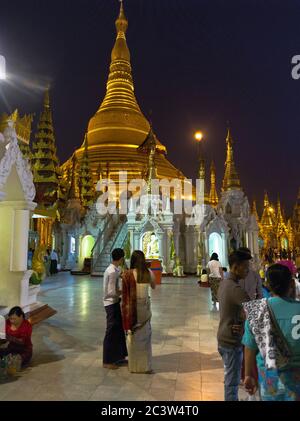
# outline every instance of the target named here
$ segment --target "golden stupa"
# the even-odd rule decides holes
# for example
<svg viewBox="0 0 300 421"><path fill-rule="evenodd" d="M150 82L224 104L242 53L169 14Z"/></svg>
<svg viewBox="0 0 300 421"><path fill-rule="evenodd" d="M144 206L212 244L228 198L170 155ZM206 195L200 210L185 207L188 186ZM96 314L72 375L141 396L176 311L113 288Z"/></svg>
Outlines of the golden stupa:
<svg viewBox="0 0 300 421"><path fill-rule="evenodd" d="M93 179L95 183L99 180L99 174L103 178L110 178L117 182L120 171L127 171L128 180L135 178L142 178L146 179L148 166L148 154L139 147L144 143L151 131L150 124L141 111L135 96L130 59L130 54L126 40L126 34L128 23L124 13L123 5L121 0L119 15L115 23L117 35L111 55L111 61L106 89L106 94L97 112L89 121L86 137L87 142L89 164L92 172ZM156 146L155 163L159 179L185 178L183 174L166 159L166 149L155 136ZM75 151L78 164L78 170L75 177L78 181L78 172L86 147L83 142L82 147ZM72 163L71 158L61 166L66 176L69 173Z"/></svg>

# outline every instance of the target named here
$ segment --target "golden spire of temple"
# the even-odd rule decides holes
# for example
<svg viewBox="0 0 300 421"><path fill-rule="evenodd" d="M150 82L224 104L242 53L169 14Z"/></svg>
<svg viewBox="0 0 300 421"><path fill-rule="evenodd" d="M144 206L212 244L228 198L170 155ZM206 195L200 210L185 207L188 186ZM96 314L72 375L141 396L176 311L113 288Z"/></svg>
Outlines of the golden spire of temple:
<svg viewBox="0 0 300 421"><path fill-rule="evenodd" d="M44 101L44 108L46 109L50 109L50 97L49 93L50 89L50 85L48 85L45 92Z"/></svg>
<svg viewBox="0 0 300 421"><path fill-rule="evenodd" d="M147 193L150 194L152 193L152 180L157 179L157 171L155 162L156 146L156 139L152 129L152 127L150 127L150 131L148 137L147 136L148 141L148 145L147 145L149 149L148 170L147 185Z"/></svg>
<svg viewBox="0 0 300 421"><path fill-rule="evenodd" d="M277 223L280 224L284 224L284 219L282 213L280 199L278 194L277 207Z"/></svg>
<svg viewBox="0 0 300 421"><path fill-rule="evenodd" d="M134 92L134 87L132 75L132 70L130 62L130 54L126 40L126 33L128 26L128 22L124 13L123 2L120 2L120 10L119 15L115 23L116 29L116 40L111 55L111 61L106 89L106 95L101 105L96 114L89 122L88 131L89 145L108 144L112 143L140 145L146 137L149 131L149 123L142 113L135 97Z"/></svg>
<svg viewBox="0 0 300 421"><path fill-rule="evenodd" d="M200 189L199 195L200 195L199 199L200 199L202 203L202 199L203 200L205 204L210 204L210 198L208 192L206 181L205 161L204 157L200 155L199 160L199 171Z"/></svg>
<svg viewBox="0 0 300 421"><path fill-rule="evenodd" d="M222 189L223 191L234 190L241 190L241 186L240 181L235 165L233 157L233 140L230 132L230 128L228 126L227 138L226 136L227 152L225 166L225 173L223 181L223 185Z"/></svg>
<svg viewBox="0 0 300 421"><path fill-rule="evenodd" d="M259 222L259 218L257 210L256 201L254 198L252 206L252 210L251 212L255 217L257 222Z"/></svg>
<svg viewBox="0 0 300 421"><path fill-rule="evenodd" d="M216 207L218 203L218 196L216 186L216 170L214 162L212 160L210 170L210 179L211 185L210 189L209 200L210 204L214 207Z"/></svg>
<svg viewBox="0 0 300 421"><path fill-rule="evenodd" d="M81 203L85 209L90 207L93 203L95 195L95 188L89 163L88 148L88 139L86 133L84 144L84 152L83 157L81 161L79 178L80 184L80 195Z"/></svg>
<svg viewBox="0 0 300 421"><path fill-rule="evenodd" d="M268 195L266 191L265 190L264 199L264 208L268 207L269 206L270 206Z"/></svg>
<svg viewBox="0 0 300 421"><path fill-rule="evenodd" d="M261 219L261 224L262 228L266 228L273 227L275 223L275 211L273 207L270 203L269 200L267 192L265 192L264 199L264 206L263 213Z"/></svg>
<svg viewBox="0 0 300 421"><path fill-rule="evenodd" d="M75 179L76 175L76 165L77 161L76 159L76 155L74 154L72 158L72 166L71 179L71 183L70 188L68 194L68 199L79 199L79 196L76 187L76 183Z"/></svg>

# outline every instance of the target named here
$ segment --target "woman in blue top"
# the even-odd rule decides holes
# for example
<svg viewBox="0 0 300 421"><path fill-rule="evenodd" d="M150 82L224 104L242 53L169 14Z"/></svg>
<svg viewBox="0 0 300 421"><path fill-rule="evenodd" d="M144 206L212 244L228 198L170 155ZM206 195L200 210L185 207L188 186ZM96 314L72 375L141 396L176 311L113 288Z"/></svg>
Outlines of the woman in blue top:
<svg viewBox="0 0 300 421"><path fill-rule="evenodd" d="M295 285L291 273L287 267L279 264L273 264L267 271L268 284L272 293L272 297L244 304L244 308L247 316L244 336L242 341L245 346L245 388L250 395L254 394L257 389L257 385L253 375L256 359L258 370L258 380L261 399L271 401L278 400L282 401L289 400L300 401L300 302L295 300ZM271 321L274 316L275 322Z"/></svg>

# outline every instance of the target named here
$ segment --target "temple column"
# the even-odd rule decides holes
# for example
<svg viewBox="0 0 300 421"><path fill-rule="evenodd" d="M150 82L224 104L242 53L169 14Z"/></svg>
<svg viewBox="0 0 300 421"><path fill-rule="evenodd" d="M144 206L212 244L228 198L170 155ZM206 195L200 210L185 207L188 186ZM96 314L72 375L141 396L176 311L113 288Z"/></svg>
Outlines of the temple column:
<svg viewBox="0 0 300 421"><path fill-rule="evenodd" d="M159 254L162 261L163 269L163 271L166 271L167 267L166 249L166 245L164 239L164 233L157 233L158 240L159 246Z"/></svg>

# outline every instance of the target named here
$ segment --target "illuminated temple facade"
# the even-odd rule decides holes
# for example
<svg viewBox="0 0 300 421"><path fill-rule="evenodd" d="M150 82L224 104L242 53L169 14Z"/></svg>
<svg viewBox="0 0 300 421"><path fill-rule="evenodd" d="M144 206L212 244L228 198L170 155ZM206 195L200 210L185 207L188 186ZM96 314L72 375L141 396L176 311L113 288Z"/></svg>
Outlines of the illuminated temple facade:
<svg viewBox="0 0 300 421"><path fill-rule="evenodd" d="M116 39L112 51L105 96L96 113L89 121L82 144L64 164L60 165L57 155L56 144L49 89L45 93L44 102L34 139L29 147L32 117L27 115L22 119L15 113L15 126L23 154L30 161L36 190L35 201L39 204L34 212L30 230L31 248L41 244L58 251L62 269L102 274L109 262L112 248L124 247L127 259L134 249L140 249L160 259L164 272L176 275L199 272L207 263L212 252L218 252L222 266L228 266L228 253L240 246L250 247L257 265L260 261L259 238L265 248L276 229L276 242L294 241L293 231L300 225L300 204L296 206L293 221L286 223L278 204L276 222L266 197L262 219L258 217L255 205L251 210L247 198L243 190L235 164L233 150L234 144L230 128L227 132L225 169L221 192L217 190L216 168L213 161L210 166L210 189L206 187L206 164L204 155L199 157L199 183L193 187L190 197L191 213L175 213L177 196L174 188L167 197L163 191L153 192L150 182L155 179L179 180L181 187L185 182L186 176L168 161L166 148L156 136L152 126L143 114L135 97L129 49L126 40L128 24L121 1L119 16L116 21ZM109 200L116 205L117 213L101 215L97 204L101 194L96 187L98 180L112 179L119 189ZM126 171L128 182L132 179L144 179L147 185L146 192L133 198L119 182L119 171ZM128 208L123 213L120 191L125 191ZM8 116L3 116L0 123L4 129Z"/></svg>

